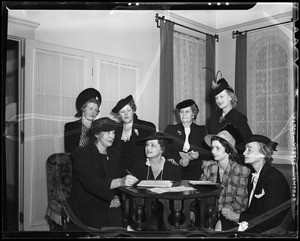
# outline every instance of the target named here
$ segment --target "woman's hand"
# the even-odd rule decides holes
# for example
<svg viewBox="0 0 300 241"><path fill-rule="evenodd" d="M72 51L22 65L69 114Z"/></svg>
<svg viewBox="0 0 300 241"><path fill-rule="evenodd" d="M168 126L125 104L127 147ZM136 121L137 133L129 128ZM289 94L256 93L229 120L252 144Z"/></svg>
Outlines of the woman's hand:
<svg viewBox="0 0 300 241"><path fill-rule="evenodd" d="M136 182L137 184L138 180L135 176L129 175L125 176L123 179L123 183L122 181L123 186L133 186Z"/></svg>
<svg viewBox="0 0 300 241"><path fill-rule="evenodd" d="M111 199L110 206L108 207L113 208L117 208L121 206L121 203L118 196L116 194L112 200Z"/></svg>
<svg viewBox="0 0 300 241"><path fill-rule="evenodd" d="M190 161L189 159L180 159L179 164L184 167L188 166Z"/></svg>
<svg viewBox="0 0 300 241"><path fill-rule="evenodd" d="M223 208L221 211L221 212L225 218L231 221L233 221L238 222L239 220L240 214L239 214L232 210L228 208Z"/></svg>
<svg viewBox="0 0 300 241"><path fill-rule="evenodd" d="M199 156L199 152L197 151L190 151L188 154L192 159L193 160L198 158Z"/></svg>

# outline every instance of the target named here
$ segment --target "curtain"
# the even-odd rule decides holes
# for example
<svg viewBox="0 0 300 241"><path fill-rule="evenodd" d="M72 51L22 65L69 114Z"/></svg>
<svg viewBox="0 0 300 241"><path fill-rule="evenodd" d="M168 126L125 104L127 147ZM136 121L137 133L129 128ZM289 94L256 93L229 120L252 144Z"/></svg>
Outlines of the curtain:
<svg viewBox="0 0 300 241"><path fill-rule="evenodd" d="M244 34L238 34L236 40L236 51L235 72L235 92L238 100L236 108L238 110L242 113L246 115L247 113L247 87L246 89L247 83L247 35L246 33Z"/></svg>
<svg viewBox="0 0 300 241"><path fill-rule="evenodd" d="M203 69L206 63L205 58L206 46L206 42L205 38L198 38L185 34L177 32L174 32L174 95L173 110L177 113L175 109L176 104L186 99L193 99L199 107L199 113L196 120L196 124L205 125L205 79L205 69ZM171 123L173 124L177 123L181 120L177 119L174 119L175 123ZM176 117L180 117L177 114Z"/></svg>
<svg viewBox="0 0 300 241"><path fill-rule="evenodd" d="M163 131L169 123L173 123L173 113L171 110L174 108L173 103L173 95L174 97L173 90L173 37L174 23L167 21L160 21L160 46L161 50L160 63L160 82L159 105L159 130Z"/></svg>
<svg viewBox="0 0 300 241"><path fill-rule="evenodd" d="M206 88L205 86L206 91L205 92L207 93L206 102L205 102L207 107L206 110L206 126L210 126L208 124L210 118L211 112L212 112L216 109L214 96L211 93L211 83L213 79L214 81L215 75L215 38L209 35L206 35L206 68L207 66L206 73Z"/></svg>
<svg viewBox="0 0 300 241"><path fill-rule="evenodd" d="M257 133L268 136L271 139L279 143L278 149L289 151L293 150L295 125L294 122L295 116L294 112L295 100L294 92L295 86L293 71L294 62L293 59L293 33L291 24L288 24L249 33L247 38L247 111L248 121L253 133ZM288 158L288 152L286 155Z"/></svg>

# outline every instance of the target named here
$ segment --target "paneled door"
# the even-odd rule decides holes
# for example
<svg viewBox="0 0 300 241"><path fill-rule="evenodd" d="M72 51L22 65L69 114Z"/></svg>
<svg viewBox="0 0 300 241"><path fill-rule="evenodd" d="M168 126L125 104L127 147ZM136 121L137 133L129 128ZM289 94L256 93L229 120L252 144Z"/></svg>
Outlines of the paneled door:
<svg viewBox="0 0 300 241"><path fill-rule="evenodd" d="M46 166L46 161L49 156L54 153L64 152L63 136L65 123L75 120L74 115L76 114L75 103L78 94L84 89L90 87L96 87L92 80L92 53L71 48L39 42L32 40L26 40L25 89L24 108L25 124L24 140L24 231L32 231L49 230L46 214L48 204Z"/></svg>

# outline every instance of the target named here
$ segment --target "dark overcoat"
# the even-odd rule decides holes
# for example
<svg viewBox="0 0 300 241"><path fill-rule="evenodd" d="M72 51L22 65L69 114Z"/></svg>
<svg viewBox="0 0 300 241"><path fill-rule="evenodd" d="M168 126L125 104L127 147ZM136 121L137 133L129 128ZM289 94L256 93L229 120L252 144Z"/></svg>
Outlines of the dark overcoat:
<svg viewBox="0 0 300 241"><path fill-rule="evenodd" d="M76 147L71 154L73 165L73 171L72 188L70 198L71 207L79 220L84 224L91 227L100 228L104 226L122 227L122 219L121 208L109 208L110 203L116 194L114 189L110 189L112 179L113 179L118 177L119 159L119 154L117 150L111 147L107 148L107 155L101 154L94 143L91 143L84 147Z"/></svg>

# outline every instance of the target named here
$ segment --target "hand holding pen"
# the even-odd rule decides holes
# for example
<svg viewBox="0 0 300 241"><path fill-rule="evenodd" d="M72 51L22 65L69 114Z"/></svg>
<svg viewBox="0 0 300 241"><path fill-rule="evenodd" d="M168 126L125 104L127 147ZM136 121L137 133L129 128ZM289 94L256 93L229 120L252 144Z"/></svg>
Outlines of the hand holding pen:
<svg viewBox="0 0 300 241"><path fill-rule="evenodd" d="M132 173L128 170L126 168L126 172L130 175L125 176L125 178L124 185L127 186L132 186L139 181L138 180L134 175L133 177Z"/></svg>

